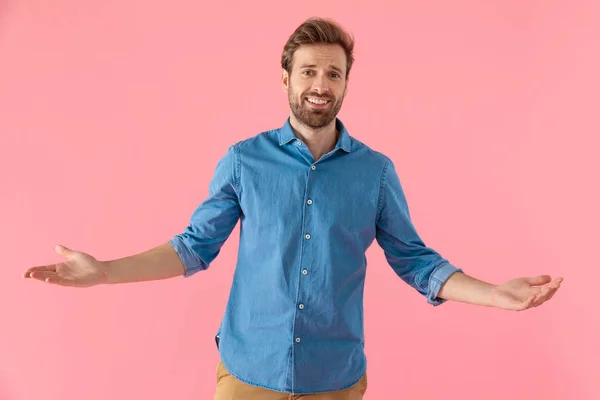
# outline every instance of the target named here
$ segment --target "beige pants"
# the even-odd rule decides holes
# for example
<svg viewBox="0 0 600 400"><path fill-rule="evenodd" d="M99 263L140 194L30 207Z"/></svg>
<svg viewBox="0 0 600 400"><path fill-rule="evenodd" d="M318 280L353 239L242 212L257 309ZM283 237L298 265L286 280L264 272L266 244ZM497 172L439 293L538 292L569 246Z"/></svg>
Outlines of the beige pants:
<svg viewBox="0 0 600 400"><path fill-rule="evenodd" d="M294 395L270 390L246 384L240 381L231 375L220 360L217 367L217 385L214 400L294 400L298 399L305 400L362 400L367 388L367 379L366 372L360 381L350 388L341 391L307 395Z"/></svg>

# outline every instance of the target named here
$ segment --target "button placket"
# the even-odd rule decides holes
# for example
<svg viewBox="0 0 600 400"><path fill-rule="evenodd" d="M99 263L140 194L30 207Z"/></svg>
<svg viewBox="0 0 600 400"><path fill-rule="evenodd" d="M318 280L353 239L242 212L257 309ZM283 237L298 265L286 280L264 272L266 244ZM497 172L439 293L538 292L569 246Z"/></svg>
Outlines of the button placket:
<svg viewBox="0 0 600 400"><path fill-rule="evenodd" d="M306 204L310 206L314 203L313 199L309 198L306 200ZM306 306L304 303L299 303L297 307L301 310L304 310ZM310 233L305 233L304 237L307 241L311 239L312 237ZM306 276L308 274L308 270L306 268L302 269L302 275ZM315 164L311 164L310 168L311 168L312 171L316 170L316 166ZM301 341L300 337L296 337L295 340L296 343L300 343ZM295 143L301 147L302 143L298 141ZM306 208L304 212L308 212ZM305 227L303 228L306 228L306 224Z"/></svg>

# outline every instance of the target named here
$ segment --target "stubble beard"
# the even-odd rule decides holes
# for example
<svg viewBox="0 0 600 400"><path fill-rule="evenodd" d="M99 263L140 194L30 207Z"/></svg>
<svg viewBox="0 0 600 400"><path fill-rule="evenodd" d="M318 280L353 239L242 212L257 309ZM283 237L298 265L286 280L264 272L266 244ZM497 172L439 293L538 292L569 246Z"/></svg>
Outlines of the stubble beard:
<svg viewBox="0 0 600 400"><path fill-rule="evenodd" d="M332 96L328 95L323 96L311 95L311 97L319 97L325 99L330 100L332 104L324 110L315 109L311 109L306 100L307 94L298 95L296 91L291 86L288 97L291 110L296 119L302 124L310 128L315 129L323 128L331 123L337 116L341 108L343 101L342 99L338 100Z"/></svg>

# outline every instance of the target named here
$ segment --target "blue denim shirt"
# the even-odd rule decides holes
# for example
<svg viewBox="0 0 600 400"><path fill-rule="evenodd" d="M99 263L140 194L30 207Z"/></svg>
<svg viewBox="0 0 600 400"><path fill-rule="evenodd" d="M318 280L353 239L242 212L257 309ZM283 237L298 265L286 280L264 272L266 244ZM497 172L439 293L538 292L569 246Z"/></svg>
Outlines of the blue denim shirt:
<svg viewBox="0 0 600 400"><path fill-rule="evenodd" d="M240 220L240 239L237 263L225 313L218 331L221 360L230 373L243 382L273 390L297 394L306 394L342 390L355 384L367 370L364 346L363 294L367 262L365 253L375 239L380 245L389 264L398 276L436 307L446 301L437 297L440 288L452 273L460 270L423 243L411 221L407 204L394 164L388 157L351 137L340 120L336 119L339 136L334 149L316 162L305 144L295 136L288 119L281 128L267 131L235 143L219 161L209 187L209 195L193 213L188 227L170 240L185 266L185 278L208 268Z"/></svg>

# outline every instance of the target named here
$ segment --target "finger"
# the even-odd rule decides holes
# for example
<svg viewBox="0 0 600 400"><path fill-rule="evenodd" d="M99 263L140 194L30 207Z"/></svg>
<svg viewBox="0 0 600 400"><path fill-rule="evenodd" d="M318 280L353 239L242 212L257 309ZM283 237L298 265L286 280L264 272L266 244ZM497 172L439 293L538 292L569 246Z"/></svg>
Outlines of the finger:
<svg viewBox="0 0 600 400"><path fill-rule="evenodd" d="M537 296L533 303L533 306L536 307L544 303L547 299L552 289L546 287L542 289L541 293Z"/></svg>
<svg viewBox="0 0 600 400"><path fill-rule="evenodd" d="M37 266L28 268L23 274L24 279L25 278L30 278L32 273L35 272L55 272L56 270L56 264L51 265Z"/></svg>
<svg viewBox="0 0 600 400"><path fill-rule="evenodd" d="M550 282L543 285L541 286L544 287L548 287L552 288L558 286L562 283L563 279L564 278L556 278Z"/></svg>
<svg viewBox="0 0 600 400"><path fill-rule="evenodd" d="M532 307L534 302L536 298L536 296L530 296L525 303L521 304L523 305L516 310L521 311L526 310Z"/></svg>
<svg viewBox="0 0 600 400"><path fill-rule="evenodd" d="M531 277L526 277L525 280L528 284L533 285L543 285L552 281L552 279L550 275L541 275L537 276Z"/></svg>
<svg viewBox="0 0 600 400"><path fill-rule="evenodd" d="M74 251L62 245L56 245L55 248L56 253L62 256L67 257L72 256L74 252Z"/></svg>
<svg viewBox="0 0 600 400"><path fill-rule="evenodd" d="M74 286L75 282L71 279L67 279L58 275L58 274L51 272L32 272L32 278L51 284L55 284L65 286Z"/></svg>
<svg viewBox="0 0 600 400"><path fill-rule="evenodd" d="M549 301L554 295L557 291L559 289L560 285L558 285L558 286L551 290L551 292L546 300L547 301Z"/></svg>
<svg viewBox="0 0 600 400"><path fill-rule="evenodd" d="M48 278L51 277L56 276L56 272L46 271L35 271L30 274L30 277L37 280L44 281Z"/></svg>
<svg viewBox="0 0 600 400"><path fill-rule="evenodd" d="M75 286L75 282L73 280L69 279L62 278L57 275L52 276L48 277L45 280L46 283L59 285L64 286Z"/></svg>
<svg viewBox="0 0 600 400"><path fill-rule="evenodd" d="M552 285L553 288L559 288L561 286L562 280L555 280Z"/></svg>

